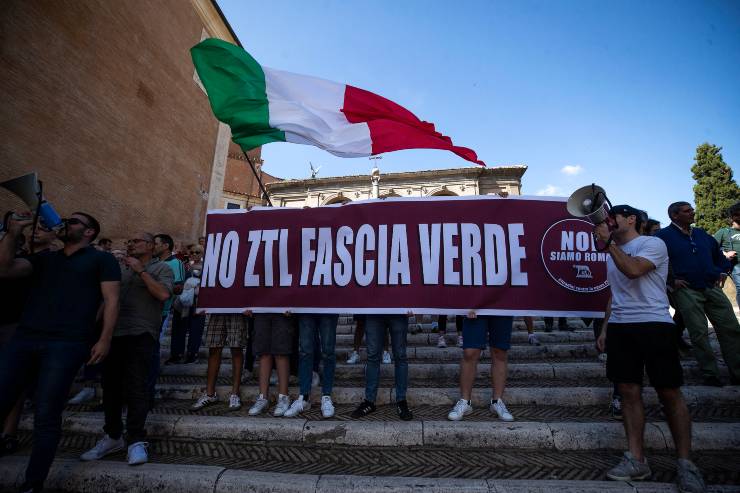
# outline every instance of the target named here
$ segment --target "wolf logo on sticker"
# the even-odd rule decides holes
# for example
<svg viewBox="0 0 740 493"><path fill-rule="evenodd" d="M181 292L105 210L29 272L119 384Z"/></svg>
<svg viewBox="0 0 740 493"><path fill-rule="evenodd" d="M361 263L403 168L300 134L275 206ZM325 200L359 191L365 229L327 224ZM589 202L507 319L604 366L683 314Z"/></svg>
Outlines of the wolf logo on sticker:
<svg viewBox="0 0 740 493"><path fill-rule="evenodd" d="M564 219L553 224L543 235L541 246L541 256L544 267L552 279L559 285L571 291L582 293L594 293L605 289L608 285L606 274L606 261L608 254L604 252L597 252L592 233L593 225L587 221L579 219Z"/></svg>

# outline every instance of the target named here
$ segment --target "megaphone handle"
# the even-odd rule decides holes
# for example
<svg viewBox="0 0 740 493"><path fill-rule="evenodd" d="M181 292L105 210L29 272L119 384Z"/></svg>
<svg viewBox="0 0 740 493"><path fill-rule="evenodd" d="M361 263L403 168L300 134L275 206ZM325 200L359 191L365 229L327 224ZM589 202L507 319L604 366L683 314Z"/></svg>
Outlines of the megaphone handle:
<svg viewBox="0 0 740 493"><path fill-rule="evenodd" d="M599 240L595 232L591 232L594 238L594 243L595 247L598 252L602 252L608 250L613 240L613 237L611 233L608 239L605 243L604 247L600 248L598 245Z"/></svg>

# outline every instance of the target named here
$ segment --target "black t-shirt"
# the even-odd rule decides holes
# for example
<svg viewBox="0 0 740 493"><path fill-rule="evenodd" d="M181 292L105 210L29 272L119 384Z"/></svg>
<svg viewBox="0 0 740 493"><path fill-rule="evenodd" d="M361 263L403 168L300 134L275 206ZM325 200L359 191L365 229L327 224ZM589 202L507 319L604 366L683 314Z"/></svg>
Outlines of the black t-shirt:
<svg viewBox="0 0 740 493"><path fill-rule="evenodd" d="M68 257L63 250L35 255L28 259L33 264L33 273L31 277L31 290L23 312L18 330L29 336L72 341L92 341L94 337L94 328L97 311L102 301L101 282L121 280L120 266L111 253L96 250L92 245L77 251Z"/></svg>

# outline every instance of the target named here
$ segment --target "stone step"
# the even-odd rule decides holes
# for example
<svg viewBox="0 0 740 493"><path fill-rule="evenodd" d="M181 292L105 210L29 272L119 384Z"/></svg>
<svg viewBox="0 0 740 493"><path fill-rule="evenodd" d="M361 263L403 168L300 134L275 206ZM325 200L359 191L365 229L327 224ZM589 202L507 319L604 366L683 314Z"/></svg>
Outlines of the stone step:
<svg viewBox="0 0 740 493"><path fill-rule="evenodd" d="M514 345L508 352L509 361L526 360L546 360L551 361L557 358L575 359L596 358L598 353L593 343L576 344L572 343L564 343L562 344L544 344L540 346L520 345ZM457 347L439 348L435 346L408 346L407 351L407 359L412 360L417 360L441 363L454 361L459 362L462 356L462 349ZM341 348L337 347L336 352L338 361L345 361L352 350L347 347ZM160 355L164 360L170 357L169 348L165 347L161 349ZM208 349L202 347L199 351L198 358L206 358L208 354ZM484 349L480 358L485 360L490 358L490 349ZM362 347L359 352L363 362L367 357L366 348ZM230 351L224 351L222 355L223 359L230 359Z"/></svg>
<svg viewBox="0 0 740 493"><path fill-rule="evenodd" d="M582 406L526 405L509 404L508 408L517 421L548 422L615 422L607 406L601 405ZM245 402L240 410L230 410L226 398L195 412L190 408L195 401L187 400L156 400L151 415L183 415L202 416L247 417L251 402ZM693 422L720 423L740 423L740 406L729 404L719 405L705 404L703 405L690 405L688 409ZM428 405L422 404L413 406L414 421L445 421L452 406ZM401 421L394 405L380 405L375 412L362 419L362 421ZM488 407L488 402L473 402L473 411L465 417L465 422L488 421L496 421ZM335 404L335 415L328 420L337 421L356 421L350 415L356 407L356 403L348 404ZM70 413L87 413L102 412L100 401L94 400L83 404L67 405L66 410ZM647 422L666 421L661 405L653 405L645 407L645 416ZM318 402L314 401L309 409L300 415L305 419L311 421L328 421L322 415ZM256 418L271 418L273 414L266 412Z"/></svg>
<svg viewBox="0 0 740 493"><path fill-rule="evenodd" d="M301 417L289 418L230 416L153 415L147 417L147 432L150 440L160 437L190 438L195 440L232 439L243 441L263 441L331 445L353 445L367 447L396 447L421 446L444 447L449 449L470 448L534 450L624 450L628 447L623 426L620 422L532 422L528 421L504 422L499 420L489 421L431 421L309 420ZM692 424L692 451L740 449L740 423L699 423ZM102 413L64 413L62 430L66 433L85 433L102 434L104 419ZM646 422L643 445L650 450L672 450L673 443L667 422ZM21 424L22 430L31 431L33 422L32 416L26 415Z"/></svg>
<svg viewBox="0 0 740 493"><path fill-rule="evenodd" d="M437 493L577 493L591 492L610 493L675 493L673 461L668 454L657 455L658 460L651 462L653 477L662 482L636 482L604 481L602 470L619 460L619 453L552 452L534 456L530 453L508 453L503 456L498 450L483 458L478 451L474 457L476 467L465 467L465 463L446 466L447 461L458 459L458 455L449 458L436 451L420 456L401 450L380 449L379 453L355 457L356 447L347 447L340 452L350 460L335 467L334 456L339 454L315 446L313 454L291 454L287 457L303 461L298 468L314 473L291 473L254 470L256 457L251 454L246 460L246 467L241 469L233 462L214 466L214 457L206 455L193 458L207 465L179 463L165 448L179 443L168 441L151 446L152 460L168 459L173 463L155 462L135 467L126 465L122 452L102 461L83 463L73 457L56 459L46 483L47 489L62 492L79 492L128 491L139 493L170 491L181 493L235 493L244 491L282 493L310 492L315 493L415 493L433 491ZM8 488L17 488L22 482L28 456L11 456L0 461L0 474ZM264 468L292 466L283 454L278 461L268 451L259 456ZM465 477L422 477L409 475L426 468L432 470L451 471ZM740 493L740 486L710 483L707 492L712 493ZM706 453L707 461L700 461L700 467L728 463L724 454ZM727 481L733 474L709 468L708 480ZM377 471L396 469L402 474L384 476ZM366 475L348 475L347 470L364 470ZM71 455L79 453L77 449L61 449L61 453ZM338 469L346 472L342 474L324 472ZM573 480L579 476L602 479ZM534 479L505 479L512 477L529 477ZM473 474L474 478L464 476L467 471ZM317 460L302 460L309 455ZM230 451L237 447L221 447Z"/></svg>
<svg viewBox="0 0 740 493"><path fill-rule="evenodd" d="M549 378L567 380L605 378L605 364L599 361L591 362L585 361L572 363L564 362L542 363L512 363L508 365L508 381L528 379ZM460 363L409 363L409 379L415 379L446 380L459 378ZM161 369L161 376L181 376L202 377L206 376L207 364L203 363L163 365ZM363 378L365 373L365 363L351 364L337 362L335 373L335 379L350 378ZM686 359L682 364L685 377L694 377L700 374L698 363ZM487 379L490 374L491 363L478 363L476 379ZM381 378L392 378L394 373L394 365L382 364L380 368ZM230 377L232 373L231 362L225 362L220 365L219 375L223 377ZM727 366L721 365L720 370L723 375L727 376ZM255 365L255 378L259 373L259 367Z"/></svg>
<svg viewBox="0 0 740 493"><path fill-rule="evenodd" d="M601 387L507 387L505 394L506 404L569 406L574 407L585 405L609 405L612 388L607 384ZM681 389L689 404L721 405L740 402L740 386L713 387L699 386L686 386ZM460 393L458 387L438 388L411 388L407 392L407 399L410 405L432 405L451 406L459 399ZM196 400L205 390L205 384L157 384L157 397L164 399L181 399ZM358 404L364 397L364 388L360 386L346 387L335 386L332 395L333 400L340 404ZM379 386L376 403L387 404L395 401L395 389L391 386ZM239 391L243 402L253 402L259 393L257 385L242 385ZM487 402L491 393L490 388L473 388L472 399L478 403ZM643 398L647 406L657 404L657 397L653 388L647 387L643 393ZM219 395L225 398L231 393L231 385L217 385L216 390ZM313 388L311 397L317 401L320 397L320 388ZM288 393L295 397L298 393L297 386L291 386ZM272 386L269 393L276 395L276 388Z"/></svg>

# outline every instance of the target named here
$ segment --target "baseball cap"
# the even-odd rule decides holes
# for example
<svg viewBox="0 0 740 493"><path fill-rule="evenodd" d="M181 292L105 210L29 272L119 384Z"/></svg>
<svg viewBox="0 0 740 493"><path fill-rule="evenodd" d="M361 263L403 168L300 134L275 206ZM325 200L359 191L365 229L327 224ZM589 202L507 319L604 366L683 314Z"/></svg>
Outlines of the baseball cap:
<svg viewBox="0 0 740 493"><path fill-rule="evenodd" d="M628 205L625 204L621 205L614 206L609 209L609 215L613 217L617 214L627 217L633 215L637 217L637 218L641 218L643 212L640 210Z"/></svg>

